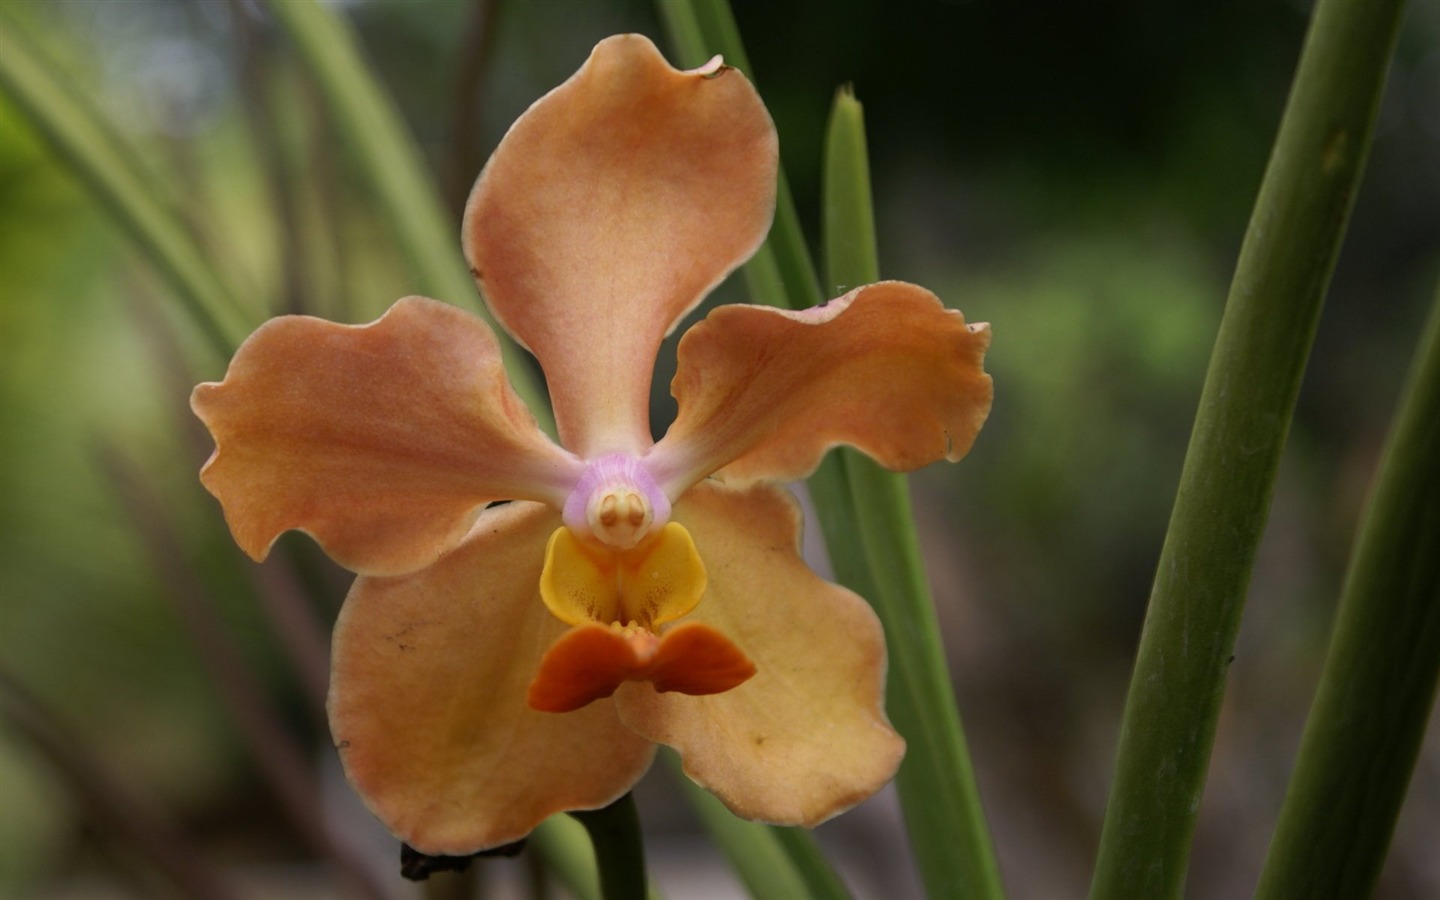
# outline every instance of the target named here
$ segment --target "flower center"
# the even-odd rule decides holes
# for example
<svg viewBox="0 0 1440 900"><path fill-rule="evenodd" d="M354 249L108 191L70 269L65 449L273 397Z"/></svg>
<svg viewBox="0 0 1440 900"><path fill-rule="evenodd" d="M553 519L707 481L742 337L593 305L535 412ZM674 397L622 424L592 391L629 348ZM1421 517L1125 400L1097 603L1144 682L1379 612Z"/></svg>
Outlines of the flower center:
<svg viewBox="0 0 1440 900"><path fill-rule="evenodd" d="M563 513L566 526L578 536L590 538L614 550L628 550L637 546L646 538L664 528L668 521L671 509L669 500L641 461L625 454L612 454L590 461L565 503Z"/></svg>
<svg viewBox="0 0 1440 900"><path fill-rule="evenodd" d="M543 602L555 617L571 627L547 650L529 690L528 703L534 710L568 712L611 694L625 681L649 681L655 690L701 695L729 691L756 673L749 658L717 629L701 622L670 624L692 612L704 594L708 576L688 529L670 520L671 503L640 460L619 453L591 460L563 507L564 524L551 534L538 587Z"/></svg>
<svg viewBox="0 0 1440 900"><path fill-rule="evenodd" d="M632 489L617 488L602 491L593 496L587 505L586 518L592 532L605 543L620 548L633 547L648 530L654 518L653 507L640 493Z"/></svg>

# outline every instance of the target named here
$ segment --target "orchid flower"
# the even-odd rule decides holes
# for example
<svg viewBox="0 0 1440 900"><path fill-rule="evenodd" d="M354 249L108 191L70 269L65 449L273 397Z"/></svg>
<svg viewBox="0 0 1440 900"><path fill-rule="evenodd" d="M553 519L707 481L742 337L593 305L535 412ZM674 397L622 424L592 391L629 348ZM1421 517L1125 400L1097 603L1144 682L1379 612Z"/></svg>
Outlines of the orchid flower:
<svg viewBox="0 0 1440 900"><path fill-rule="evenodd" d="M221 502L238 545L260 560L284 530L302 529L357 577L335 625L329 710L332 733L352 785L395 835L425 853L462 855L520 839L551 813L605 806L629 790L652 763L656 742L675 747L689 776L747 819L812 826L871 795L893 776L905 748L884 714L885 644L878 621L862 598L813 574L799 555L800 511L782 482L807 476L829 447L848 443L898 471L964 455L988 414L992 387L981 366L990 335L916 285L880 282L800 313L746 305L720 306L682 336L672 389L679 415L658 444L651 436L647 401L660 342L715 285L759 248L773 217L778 159L775 127L751 83L718 60L690 72L671 68L648 39L633 34L603 40L575 76L538 101L512 127L477 180L464 215L462 246L493 315L543 366L560 440L547 438L508 383L495 334L475 315L430 299L409 296L363 327L289 315L266 322L239 349L223 382L199 385L191 403L217 441L201 480Z"/></svg>

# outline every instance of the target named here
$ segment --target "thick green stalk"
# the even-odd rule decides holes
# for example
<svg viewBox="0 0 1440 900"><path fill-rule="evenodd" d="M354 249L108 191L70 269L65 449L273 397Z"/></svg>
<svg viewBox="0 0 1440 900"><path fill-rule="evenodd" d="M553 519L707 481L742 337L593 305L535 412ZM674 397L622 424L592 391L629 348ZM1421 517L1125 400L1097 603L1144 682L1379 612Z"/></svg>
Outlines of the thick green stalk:
<svg viewBox="0 0 1440 900"><path fill-rule="evenodd" d="M153 175L144 169L136 152L126 144L85 93L68 84L62 71L50 61L0 4L0 90L9 95L56 152L144 252L180 300L212 350L220 358L228 358L253 324L213 260L209 259L174 209L158 196Z"/></svg>
<svg viewBox="0 0 1440 900"><path fill-rule="evenodd" d="M632 795L628 792L609 806L594 810L571 812L571 816L582 824L590 837L599 873L600 893L603 900L646 900L647 892L643 845L638 814Z"/></svg>
<svg viewBox="0 0 1440 900"><path fill-rule="evenodd" d="M968 754L921 555L905 478L883 469L856 451L838 450L810 483L838 580L870 599L884 624L891 668L887 704L892 721L910 745L896 780L911 841L923 879L932 897L999 897L1003 895L997 865ZM837 294L880 278L862 107L847 89L837 93L827 132L823 212L827 283Z"/></svg>
<svg viewBox="0 0 1440 900"><path fill-rule="evenodd" d="M1375 886L1398 818L1440 682L1440 553L1440 387L1440 295L1439 291L1381 463L1347 575L1329 653L1257 895L1260 900L1368 898Z"/></svg>
<svg viewBox="0 0 1440 900"><path fill-rule="evenodd" d="M377 198L391 220L398 241L412 264L423 293L477 310L494 326L488 310L476 302L477 290L459 251L459 226L445 209L421 155L393 104L365 62L356 35L343 17L312 0L265 0L266 7L293 40L300 57L321 88L336 123ZM545 394L528 368L511 364L508 371L518 393L546 427L552 431ZM502 329L497 329L511 359L516 359L515 347Z"/></svg>
<svg viewBox="0 0 1440 900"><path fill-rule="evenodd" d="M1322 303L1366 156L1404 0L1319 0L1269 164L1248 228L1210 365L1150 601L1122 726L1115 778L1104 823L1091 897L1156 899L1180 897L1228 666L1256 549L1264 526L1275 476Z"/></svg>

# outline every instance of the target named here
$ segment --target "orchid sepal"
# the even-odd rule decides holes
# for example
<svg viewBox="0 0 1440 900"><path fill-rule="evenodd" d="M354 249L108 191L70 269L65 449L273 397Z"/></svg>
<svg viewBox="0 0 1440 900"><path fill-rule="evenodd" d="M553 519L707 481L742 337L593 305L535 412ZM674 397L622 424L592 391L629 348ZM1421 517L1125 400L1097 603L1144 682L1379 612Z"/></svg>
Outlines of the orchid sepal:
<svg viewBox="0 0 1440 900"><path fill-rule="evenodd" d="M672 497L711 473L733 484L795 480L811 474L828 448L852 445L891 470L908 471L941 459L958 460L969 450L990 409L993 387L982 363L991 338L988 324L970 324L923 287L891 281L861 287L818 307L797 311L742 305L720 306L682 336L672 390L680 409L675 423L647 456L648 467Z"/></svg>

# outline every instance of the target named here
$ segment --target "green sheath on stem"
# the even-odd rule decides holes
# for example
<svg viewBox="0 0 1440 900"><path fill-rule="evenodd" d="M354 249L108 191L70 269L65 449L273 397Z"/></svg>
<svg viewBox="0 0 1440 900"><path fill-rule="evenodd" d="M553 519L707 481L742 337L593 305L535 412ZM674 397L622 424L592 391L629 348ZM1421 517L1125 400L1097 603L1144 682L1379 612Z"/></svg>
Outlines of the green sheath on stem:
<svg viewBox="0 0 1440 900"><path fill-rule="evenodd" d="M638 815L632 795L628 792L609 806L594 810L571 812L571 816L583 825L591 840L599 873L600 893L603 900L646 900L647 892L643 846Z"/></svg>
<svg viewBox="0 0 1440 900"><path fill-rule="evenodd" d="M1377 881L1435 701L1440 668L1440 494L1440 295L1439 291L1380 468L1347 575L1329 653L1257 895L1258 900L1367 898Z"/></svg>
<svg viewBox="0 0 1440 900"><path fill-rule="evenodd" d="M532 833L529 839L532 848L542 859L545 867L572 894L579 900L600 900L599 877L594 856L584 826L568 815L556 814L545 820Z"/></svg>
<svg viewBox="0 0 1440 900"><path fill-rule="evenodd" d="M1150 601L1124 715L1115 776L1103 828L1091 897L1155 900L1180 896L1229 662L1251 570L1310 345L1364 163L1403 4L1401 0L1319 0L1280 128L1245 238L1210 365Z"/></svg>

